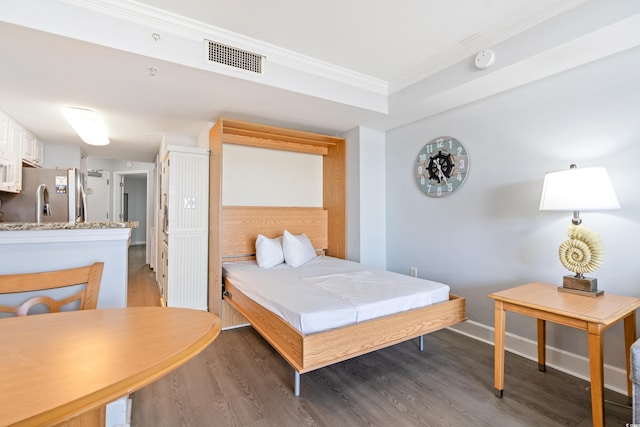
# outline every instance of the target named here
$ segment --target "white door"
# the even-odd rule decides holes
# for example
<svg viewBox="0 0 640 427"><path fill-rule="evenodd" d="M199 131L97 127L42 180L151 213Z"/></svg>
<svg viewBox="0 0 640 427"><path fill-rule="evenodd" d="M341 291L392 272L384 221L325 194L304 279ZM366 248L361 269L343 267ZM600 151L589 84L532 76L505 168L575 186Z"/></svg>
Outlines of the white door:
<svg viewBox="0 0 640 427"><path fill-rule="evenodd" d="M107 222L111 221L109 213L110 211L110 172L106 172L92 173L87 177L87 187L86 191L87 195L87 217L88 221L94 221Z"/></svg>
<svg viewBox="0 0 640 427"><path fill-rule="evenodd" d="M114 221L119 222L124 222L125 215L124 214L124 185L125 175L118 172L114 172L114 179L115 183L114 190Z"/></svg>

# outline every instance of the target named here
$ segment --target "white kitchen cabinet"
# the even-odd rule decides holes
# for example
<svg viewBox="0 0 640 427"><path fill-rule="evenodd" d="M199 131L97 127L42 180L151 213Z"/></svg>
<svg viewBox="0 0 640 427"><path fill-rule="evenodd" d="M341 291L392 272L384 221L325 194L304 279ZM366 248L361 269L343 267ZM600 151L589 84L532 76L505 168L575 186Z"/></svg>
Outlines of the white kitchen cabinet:
<svg viewBox="0 0 640 427"><path fill-rule="evenodd" d="M0 113L0 191L12 192L16 193L21 191L22 179L22 165L20 157L23 129L16 123L3 113Z"/></svg>
<svg viewBox="0 0 640 427"><path fill-rule="evenodd" d="M13 174L14 163L9 155L9 147L8 134L9 118L0 111L0 191L9 191L10 184L12 180Z"/></svg>
<svg viewBox="0 0 640 427"><path fill-rule="evenodd" d="M22 141L22 161L32 166L37 167L42 167L43 161L44 144L28 131L24 130Z"/></svg>
<svg viewBox="0 0 640 427"><path fill-rule="evenodd" d="M32 134L4 113L0 111L0 191L19 193L22 189L22 161L34 167L41 167L43 163L44 143L40 141Z"/></svg>
<svg viewBox="0 0 640 427"><path fill-rule="evenodd" d="M9 117L0 111L0 156L6 157L7 153L9 150L8 131L9 121L10 121Z"/></svg>
<svg viewBox="0 0 640 427"><path fill-rule="evenodd" d="M14 185L12 190L19 193L22 189L22 161L21 157L22 149L22 142L24 138L25 130L17 123L12 120L9 123L8 136L10 148L13 154L14 168L14 174L13 179Z"/></svg>
<svg viewBox="0 0 640 427"><path fill-rule="evenodd" d="M36 144L35 153L34 163L41 167L44 163L44 142L40 140L36 140Z"/></svg>
<svg viewBox="0 0 640 427"><path fill-rule="evenodd" d="M209 180L209 150L200 148L169 146L163 158L162 167L162 211L163 222L162 229L167 248L162 253L162 262L166 263L161 269L160 285L166 305L170 307L183 307L208 311L208 224Z"/></svg>

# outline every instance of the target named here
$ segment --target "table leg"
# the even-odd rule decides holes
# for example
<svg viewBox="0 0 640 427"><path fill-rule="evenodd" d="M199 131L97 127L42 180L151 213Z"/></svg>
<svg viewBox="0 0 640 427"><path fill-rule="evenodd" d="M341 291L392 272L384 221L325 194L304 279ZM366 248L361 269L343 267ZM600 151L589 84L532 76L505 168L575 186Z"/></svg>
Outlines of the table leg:
<svg viewBox="0 0 640 427"><path fill-rule="evenodd" d="M538 348L538 367L539 371L544 372L546 371L546 321L542 319L537 319Z"/></svg>
<svg viewBox="0 0 640 427"><path fill-rule="evenodd" d="M503 302L495 300L494 314L495 318L494 325L494 385L495 387L494 392L496 396L500 398L503 396L504 380L504 343L506 319L506 313L503 307Z"/></svg>
<svg viewBox="0 0 640 427"><path fill-rule="evenodd" d="M603 361L602 330L599 324L588 323L588 340L590 367L591 395L592 415L593 427L599 427L604 426L604 388Z"/></svg>
<svg viewBox="0 0 640 427"><path fill-rule="evenodd" d="M625 344L626 366L626 372L628 396L630 406L632 403L632 383L630 379L630 368L631 362L630 349L631 345L635 342L636 338L636 313L634 309L624 320L624 330Z"/></svg>

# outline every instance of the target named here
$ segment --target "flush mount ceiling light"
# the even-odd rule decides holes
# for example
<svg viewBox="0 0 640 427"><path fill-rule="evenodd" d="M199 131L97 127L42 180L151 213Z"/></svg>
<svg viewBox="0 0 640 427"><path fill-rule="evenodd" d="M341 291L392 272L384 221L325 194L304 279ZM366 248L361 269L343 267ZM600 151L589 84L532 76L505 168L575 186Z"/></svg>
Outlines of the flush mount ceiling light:
<svg viewBox="0 0 640 427"><path fill-rule="evenodd" d="M90 145L95 145L100 146L109 144L109 140L105 126L100 116L97 111L90 109L67 106L62 108L63 114L72 127L84 142Z"/></svg>

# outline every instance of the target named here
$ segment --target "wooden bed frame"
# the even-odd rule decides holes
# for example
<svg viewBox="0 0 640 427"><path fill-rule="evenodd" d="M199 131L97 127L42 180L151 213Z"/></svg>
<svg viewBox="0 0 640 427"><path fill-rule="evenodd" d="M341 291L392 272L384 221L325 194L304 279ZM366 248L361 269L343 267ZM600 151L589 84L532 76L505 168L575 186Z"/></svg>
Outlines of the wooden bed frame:
<svg viewBox="0 0 640 427"><path fill-rule="evenodd" d="M284 320L247 297L226 279L224 300L248 320L251 324L295 370L294 392L297 397L300 392L300 374L408 340L458 323L466 320L465 299L451 294L448 301L344 327L311 334L302 334ZM285 229L295 234L304 233L309 237L316 249L321 251L326 248L328 231L327 212L321 208L234 207L222 207L222 227L224 238L222 245L222 260L252 259L255 252L255 239L259 233L271 238L281 235Z"/></svg>

